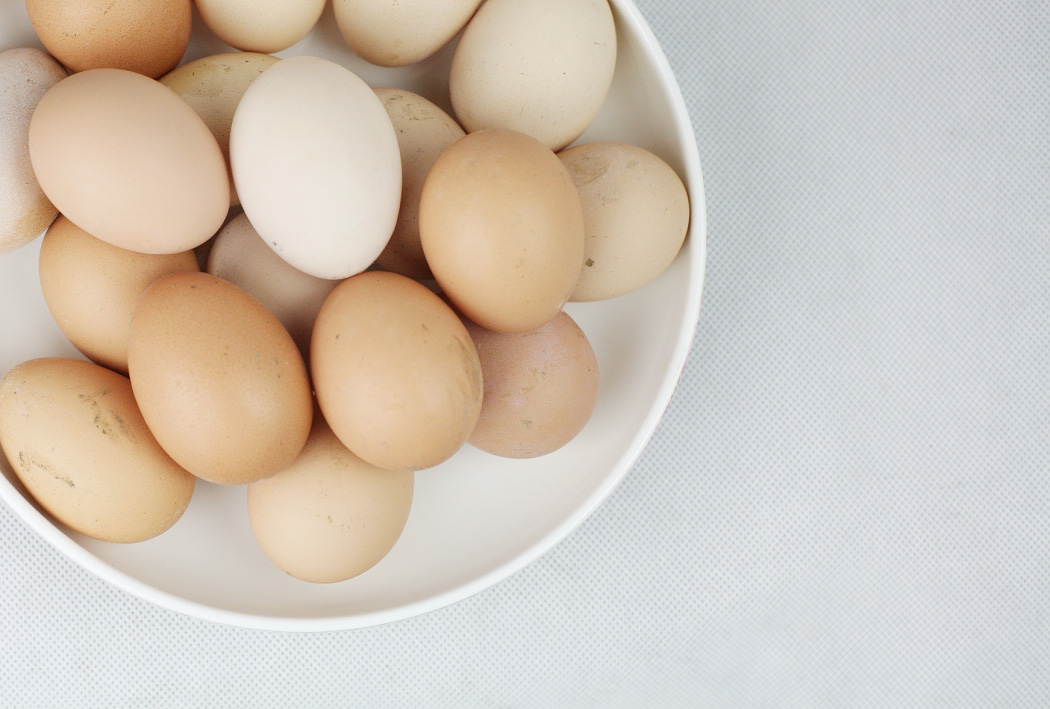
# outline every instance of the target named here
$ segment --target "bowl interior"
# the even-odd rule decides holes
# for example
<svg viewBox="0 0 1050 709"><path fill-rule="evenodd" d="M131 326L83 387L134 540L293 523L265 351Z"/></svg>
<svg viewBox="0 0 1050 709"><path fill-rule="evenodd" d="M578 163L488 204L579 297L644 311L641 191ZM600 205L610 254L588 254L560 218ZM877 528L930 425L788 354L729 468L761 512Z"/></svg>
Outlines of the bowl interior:
<svg viewBox="0 0 1050 709"><path fill-rule="evenodd" d="M186 514L172 529L154 540L129 546L97 542L55 524L30 501L5 460L0 460L0 498L28 525L75 562L113 584L161 606L209 620L250 627L285 630L315 630L359 627L395 620L447 605L488 587L528 564L561 540L605 499L640 454L670 399L688 353L699 309L705 259L705 215L699 160L686 109L668 65L639 12L629 0L612 0L619 34L619 54L613 88L598 119L579 142L610 140L632 143L658 154L680 173L691 192L693 219L686 245L668 271L645 288L610 301L571 305L566 309L588 335L598 357L602 388L593 418L575 441L553 454L527 462L501 459L467 447L441 466L417 473L416 495L407 528L393 551L377 567L354 579L333 585L315 585L295 580L271 565L253 540L246 513L246 490L200 482ZM57 328L44 303L37 274L40 240L0 260L0 333L0 375L22 361L42 356L81 357ZM450 111L447 77L454 44L414 68L388 69L372 66L352 55L339 34L329 7L312 34L280 56L307 54L329 58L348 67L373 86L398 86L421 93ZM0 49L39 45L21 3L0 6ZM186 61L230 49L206 32L198 19Z"/></svg>

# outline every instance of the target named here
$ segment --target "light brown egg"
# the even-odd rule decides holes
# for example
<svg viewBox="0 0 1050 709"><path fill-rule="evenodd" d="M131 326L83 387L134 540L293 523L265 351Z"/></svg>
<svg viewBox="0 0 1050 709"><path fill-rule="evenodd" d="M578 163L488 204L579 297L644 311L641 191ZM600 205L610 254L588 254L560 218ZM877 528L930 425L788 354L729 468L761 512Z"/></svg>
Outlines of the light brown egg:
<svg viewBox="0 0 1050 709"><path fill-rule="evenodd" d="M289 464L301 451L311 427L313 404L305 365L296 344L277 319L260 303L233 284L206 273L183 273L160 278L145 292L133 316L128 343L128 359L131 382L144 417L162 447L187 470L200 478L222 484L246 484L266 477Z"/></svg>
<svg viewBox="0 0 1050 709"><path fill-rule="evenodd" d="M127 338L133 312L144 290L160 277L178 272L199 271L196 255L191 251L167 255L141 254L110 245L90 235L60 215L47 232L41 246L39 265L42 292L55 321L78 350L97 363L123 373L127 373Z"/></svg>
<svg viewBox="0 0 1050 709"><path fill-rule="evenodd" d="M534 138L508 130L488 130L470 134L446 150L431 169L422 193L419 221L422 247L436 280L455 306L473 321L497 332L521 332L536 329L553 318L566 303L579 278L584 259L584 222L579 196L568 173L555 154Z"/></svg>
<svg viewBox="0 0 1050 709"><path fill-rule="evenodd" d="M209 129L189 105L160 83L136 73L115 69L95 69L70 76L52 87L39 102L30 126L29 147L32 164L41 187L61 213L94 236L116 246L144 253L175 253L192 249L213 236L223 223L229 209L229 181L222 153Z"/></svg>
<svg viewBox="0 0 1050 709"><path fill-rule="evenodd" d="M299 271L282 259L263 241L244 214L240 214L228 223L214 240L210 251L207 269L209 273L234 283L258 300L278 318L304 353L308 352L314 321L324 301L339 281L321 279Z"/></svg>
<svg viewBox="0 0 1050 709"><path fill-rule="evenodd" d="M0 446L18 477L32 497L57 520L80 533L105 541L127 543L150 539L169 529L181 516L191 500L195 479L178 465L160 448L141 416L127 378L92 363L61 358L31 360L14 368L0 383Z"/></svg>
<svg viewBox="0 0 1050 709"><path fill-rule="evenodd" d="M268 68L280 60L270 55L251 52L235 52L208 56L183 65L160 78L160 82L175 92L193 108L212 132L224 156L229 171L229 141L234 112L243 94L252 81ZM232 207L239 204L231 172L230 186Z"/></svg>
<svg viewBox="0 0 1050 709"><path fill-rule="evenodd" d="M384 105L397 134L402 166L402 198L396 226L389 242L376 263L381 268L420 280L431 279L432 275L421 246L419 234L419 204L423 186L431 168L443 151L465 135L461 127L439 107L423 97L403 89L379 88L374 91Z"/></svg>
<svg viewBox="0 0 1050 709"><path fill-rule="evenodd" d="M274 53L288 48L300 40L312 29L319 19L325 4L325 0L195 0L197 8L208 28L223 41L239 50L266 53Z"/></svg>
<svg viewBox="0 0 1050 709"><path fill-rule="evenodd" d="M389 471L370 465L352 453L341 443L321 416L316 414L310 436L302 453L294 462L270 478L248 486L247 503L249 517L254 536L269 559L282 570L296 578L315 583L333 583L356 577L376 565L392 548L402 533L411 508L414 488L414 473Z"/></svg>
<svg viewBox="0 0 1050 709"><path fill-rule="evenodd" d="M571 297L572 301L591 301L612 298L635 290L655 279L673 262L686 238L690 217L689 198L682 181L672 168L653 153L632 145L604 142L576 146L560 153L559 157L572 176L581 197L586 227L585 264L579 281Z"/></svg>
<svg viewBox="0 0 1050 709"><path fill-rule="evenodd" d="M597 117L610 89L616 65L617 39L613 15L608 0L487 0L469 23L455 51L449 82L452 104L459 122L469 133L486 128L512 129L532 135L553 150L560 150L578 138Z"/></svg>
<svg viewBox="0 0 1050 709"><path fill-rule="evenodd" d="M356 53L367 61L387 67L406 66L420 61L436 52L451 40L463 27L481 4L481 0L333 0L334 13L341 33Z"/></svg>
<svg viewBox="0 0 1050 709"><path fill-rule="evenodd" d="M400 275L386 272L365 272L340 283L325 302L316 320L311 347L311 366L318 403L327 421L344 445L367 462L387 470L424 469L438 464L452 456L466 441L478 418L482 399L481 370L472 341L458 317L441 298L419 283Z"/></svg>
<svg viewBox="0 0 1050 709"><path fill-rule="evenodd" d="M188 47L192 23L192 0L25 0L29 17L40 39L50 52L67 67L75 72L98 68L117 68L137 72L153 78L159 77L177 65Z"/></svg>
<svg viewBox="0 0 1050 709"><path fill-rule="evenodd" d="M579 434L590 418L596 405L599 386L598 362L588 339L572 318L564 312L539 329L523 333L496 333L467 322L467 328L476 346L482 367L485 391L481 414L469 441L472 445L498 456L512 458L532 458L550 453L564 446Z"/></svg>
<svg viewBox="0 0 1050 709"><path fill-rule="evenodd" d="M21 48L0 52L0 163L3 167L0 171L0 254L22 247L38 237L56 217L57 210L43 193L33 172L29 154L28 137L31 118L40 99L48 89L67 76L65 69L46 53L36 48Z"/></svg>

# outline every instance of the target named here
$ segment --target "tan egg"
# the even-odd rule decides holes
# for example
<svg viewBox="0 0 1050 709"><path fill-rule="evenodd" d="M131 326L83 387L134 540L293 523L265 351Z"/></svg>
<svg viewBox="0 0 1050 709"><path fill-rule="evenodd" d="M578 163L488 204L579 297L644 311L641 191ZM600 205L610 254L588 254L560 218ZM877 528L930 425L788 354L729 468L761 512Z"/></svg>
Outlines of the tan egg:
<svg viewBox="0 0 1050 709"><path fill-rule="evenodd" d="M536 329L553 318L566 303L579 278L584 258L584 223L579 197L571 178L557 157L538 140L514 131L492 130L470 134L445 151L431 170L424 186L420 208L420 237L425 254L435 278L451 301L471 320L487 328L503 332L521 332Z"/></svg>
<svg viewBox="0 0 1050 709"><path fill-rule="evenodd" d="M42 292L55 321L77 349L98 364L127 373L127 338L133 312L142 294L150 284L161 277L178 272L194 272L199 270L195 254L191 251L167 255L152 255L133 252L110 245L88 234L63 216L59 216L46 234L41 246L39 265Z"/></svg>
<svg viewBox="0 0 1050 709"><path fill-rule="evenodd" d="M53 86L39 102L29 129L29 148L33 167L42 189L62 214L93 235L116 246L144 253L176 253L194 248L213 236L223 223L229 210L229 180L223 155L212 133L192 108L160 83L132 72L115 69L96 69L73 75Z"/></svg>
<svg viewBox="0 0 1050 709"><path fill-rule="evenodd" d="M288 48L307 35L319 19L325 4L325 0L195 0L197 8L208 28L223 41L239 50L266 53L274 53Z"/></svg>
<svg viewBox="0 0 1050 709"><path fill-rule="evenodd" d="M576 140L596 118L611 86L616 62L616 29L608 0L489 0L483 4L466 29L455 52L450 77L450 91L455 114L468 133L485 128L513 129L532 135L553 150L559 150Z"/></svg>
<svg viewBox="0 0 1050 709"><path fill-rule="evenodd" d="M559 157L572 176L580 195L586 225L585 264L579 281L571 297L572 301L592 301L612 298L635 290L655 279L671 264L684 243L690 220L690 208L688 195L682 181L673 169L657 156L641 148L627 144L606 142L581 145L562 152Z"/></svg>
<svg viewBox="0 0 1050 709"><path fill-rule="evenodd" d="M44 45L58 60L75 72L99 68L114 68L130 70L153 78L159 77L177 65L188 47L192 24L192 0L30 0L26 0L26 6L33 26Z"/></svg>
<svg viewBox="0 0 1050 709"><path fill-rule="evenodd" d="M234 112L243 94L252 81L280 59L269 55L251 52L236 52L208 56L183 65L162 77L159 81L177 94L193 108L212 132L222 152L229 171L229 141ZM231 175L230 182L231 206L240 205Z"/></svg>
<svg viewBox="0 0 1050 709"><path fill-rule="evenodd" d="M539 329L523 333L496 333L467 322L467 328L476 346L481 363L485 388L483 405L478 423L469 440L471 444L489 453L508 458L532 458L550 453L564 446L579 434L590 418L596 405L599 386L598 363L588 339L572 318L564 312Z"/></svg>
<svg viewBox="0 0 1050 709"><path fill-rule="evenodd" d="M194 478L179 466L160 448L141 416L127 378L92 363L62 357L31 360L14 368L0 383L0 445L17 476L31 496L58 521L83 534L105 541L126 543L148 540L171 528L188 506L194 489Z"/></svg>
<svg viewBox="0 0 1050 709"><path fill-rule="evenodd" d="M389 242L377 261L378 267L420 280L431 279L432 275L421 246L419 234L419 203L424 183L431 168L443 151L465 135L464 131L447 113L424 97L402 89L379 88L374 91L384 106L396 131L402 166L402 198L396 226Z"/></svg>
<svg viewBox="0 0 1050 709"><path fill-rule="evenodd" d="M304 353L308 351L314 321L325 299L339 281L321 279L299 271L282 259L262 240L245 215L241 214L234 218L217 236L210 251L207 269L209 273L234 283L266 306L281 322Z"/></svg>
<svg viewBox="0 0 1050 709"><path fill-rule="evenodd" d="M56 217L57 210L43 193L33 172L29 154L28 139L30 120L39 101L47 90L67 76L65 69L46 53L36 48L21 48L0 52L0 164L3 168L0 172L0 254L22 247L38 237Z"/></svg>
<svg viewBox="0 0 1050 709"><path fill-rule="evenodd" d="M440 297L410 278L387 272L365 272L340 283L325 302L316 321L311 346L311 366L318 403L327 421L344 445L367 462L387 470L424 469L438 464L452 456L466 441L478 418L482 399L481 370L473 344L459 318Z"/></svg>
<svg viewBox="0 0 1050 709"><path fill-rule="evenodd" d="M316 415L310 436L302 453L293 463L268 479L251 484L248 488L247 507L253 533L263 551L274 564L293 577L315 583L333 583L353 578L373 567L390 551L401 535L411 509L414 487L414 473L409 471L393 472L372 466L350 452L334 434L321 416Z"/></svg>
<svg viewBox="0 0 1050 709"><path fill-rule="evenodd" d="M393 67L407 66L425 59L446 45L466 24L483 0L333 0L334 14L341 32L354 51L365 60L382 66Z"/></svg>
<svg viewBox="0 0 1050 709"><path fill-rule="evenodd" d="M128 341L129 374L143 416L164 450L196 477L222 484L244 484L268 477L294 460L303 448L312 423L313 405L306 369L301 355L290 335L264 306L235 285L206 273L185 273L163 277L146 290L134 314Z"/></svg>

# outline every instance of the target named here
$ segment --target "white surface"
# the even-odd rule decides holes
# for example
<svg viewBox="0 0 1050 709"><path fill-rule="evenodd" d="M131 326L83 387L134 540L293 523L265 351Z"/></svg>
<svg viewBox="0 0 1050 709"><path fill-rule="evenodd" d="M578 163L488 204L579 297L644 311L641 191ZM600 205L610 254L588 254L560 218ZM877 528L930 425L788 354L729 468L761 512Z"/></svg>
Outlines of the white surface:
<svg viewBox="0 0 1050 709"><path fill-rule="evenodd" d="M710 213L710 259L701 325L679 390L646 453L607 502L574 534L535 564L485 593L417 619L361 631L292 635L233 630L158 610L80 572L0 507L0 706L389 707L1038 707L1050 705L1050 399L1045 371L1050 354L1050 121L1050 63L1047 52L1050 5L1029 2L639 0L679 75L697 127Z"/></svg>

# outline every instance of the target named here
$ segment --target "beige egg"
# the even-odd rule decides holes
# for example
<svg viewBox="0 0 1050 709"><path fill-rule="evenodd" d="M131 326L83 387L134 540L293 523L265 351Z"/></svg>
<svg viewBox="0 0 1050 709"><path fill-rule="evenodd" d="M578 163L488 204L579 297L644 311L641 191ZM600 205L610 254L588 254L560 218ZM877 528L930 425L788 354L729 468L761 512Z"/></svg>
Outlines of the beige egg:
<svg viewBox="0 0 1050 709"><path fill-rule="evenodd" d="M231 128L235 110L246 89L259 74L280 60L270 55L251 52L236 52L208 56L182 65L158 80L177 94L193 108L212 132L222 152L229 171L229 145ZM240 205L231 174L230 182L231 206Z"/></svg>
<svg viewBox="0 0 1050 709"><path fill-rule="evenodd" d="M513 131L488 130L470 134L446 150L434 165L424 185L420 208L420 233L422 246L435 278L451 301L471 320L487 328L503 332L521 332L536 329L556 316L567 301L579 278L584 259L584 221L578 194L569 174L554 154L535 138Z"/></svg>
<svg viewBox="0 0 1050 709"><path fill-rule="evenodd" d="M193 251L167 255L141 254L110 245L88 234L63 216L59 216L46 234L41 246L39 265L41 288L49 309L56 322L77 349L98 364L127 373L127 339L133 313L143 292L158 278L174 273L199 271L197 260Z"/></svg>
<svg viewBox="0 0 1050 709"><path fill-rule="evenodd" d="M170 528L188 507L194 488L194 478L179 466L160 448L141 416L127 378L94 364L72 359L48 358L29 361L14 368L0 383L0 447L27 491L46 511L63 524L90 537L111 542L139 542L156 536Z"/></svg>
<svg viewBox="0 0 1050 709"><path fill-rule="evenodd" d="M136 399L150 428L165 451L196 477L222 484L246 484L269 476L293 461L301 451L311 428L313 403L304 361L295 343L277 319L262 304L231 283L206 273L181 273L162 278L147 289L133 315L128 342L129 372Z"/></svg>
<svg viewBox="0 0 1050 709"><path fill-rule="evenodd" d="M229 210L229 180L222 152L209 129L189 105L160 83L133 72L116 69L95 69L72 75L53 86L40 101L30 124L29 147L33 168L42 189L62 214L92 235L118 247L145 253L176 253L192 249L213 236L222 225Z"/></svg>
<svg viewBox="0 0 1050 709"><path fill-rule="evenodd" d="M402 89L379 88L374 91L384 105L396 132L401 155L402 171L402 189L401 204L396 226L388 244L377 260L377 266L419 280L431 279L432 275L421 246L419 234L419 204L423 186L431 168L443 151L465 135L464 131L447 113L424 97Z"/></svg>
<svg viewBox="0 0 1050 709"><path fill-rule="evenodd" d="M304 353L308 352L314 321L323 303L338 281L317 278L297 270L282 259L262 240L245 215L241 214L234 218L217 236L210 251L207 269L209 273L234 283L258 300L278 318Z"/></svg>
<svg viewBox="0 0 1050 709"><path fill-rule="evenodd" d="M599 386L599 372L596 356L584 333L570 316L563 312L539 329L523 333L495 333L468 322L467 327L476 346L483 371L484 399L478 423L469 440L471 444L485 451L502 457L529 458L545 455L561 448L578 435L590 418L596 405Z"/></svg>
<svg viewBox="0 0 1050 709"><path fill-rule="evenodd" d="M403 531L412 505L415 474L409 471L394 472L372 466L349 451L334 434L321 416L316 415L310 436L302 453L293 463L270 478L248 486L247 503L249 517L254 536L269 559L282 570L296 578L315 583L334 583L355 577L376 565L391 550Z"/></svg>
<svg viewBox="0 0 1050 709"><path fill-rule="evenodd" d="M153 78L159 77L177 65L188 47L192 25L192 0L25 0L29 17L41 41L56 58L73 71L101 68L117 68L137 72Z"/></svg>
<svg viewBox="0 0 1050 709"><path fill-rule="evenodd" d="M596 118L611 86L616 62L616 28L608 0L487 0L469 23L455 52L450 77L451 98L456 116L468 133L487 128L513 129L532 135L553 150L559 150L576 140Z"/></svg>
<svg viewBox="0 0 1050 709"><path fill-rule="evenodd" d="M305 37L318 21L325 4L325 0L195 0L198 11L208 28L223 41L239 50L264 53L274 53L286 49Z"/></svg>
<svg viewBox="0 0 1050 709"><path fill-rule="evenodd" d="M458 317L442 299L422 285L401 275L385 272L365 272L340 283L325 302L316 321L311 346L311 367L318 403L334 432L349 449L370 464L389 470L416 470L435 466L452 456L466 441L476 423L482 400L481 370L473 344Z"/></svg>
<svg viewBox="0 0 1050 709"><path fill-rule="evenodd" d="M585 264L578 283L571 297L572 301L592 301L612 298L635 290L655 279L670 265L682 247L689 227L690 209L688 194L678 174L659 157L641 148L627 144L606 142L576 146L560 153L559 157L572 176L580 195L586 227Z"/></svg>
<svg viewBox="0 0 1050 709"><path fill-rule="evenodd" d="M333 0L334 12L340 31L355 52L367 61L387 67L407 66L427 58L448 43L466 24L483 0Z"/></svg>
<svg viewBox="0 0 1050 709"><path fill-rule="evenodd" d="M47 90L67 76L66 70L48 54L36 48L21 48L0 52L0 163L3 167L0 171L0 254L22 247L38 237L56 217L57 211L40 187L33 172L29 154L28 137L31 118L38 103Z"/></svg>

